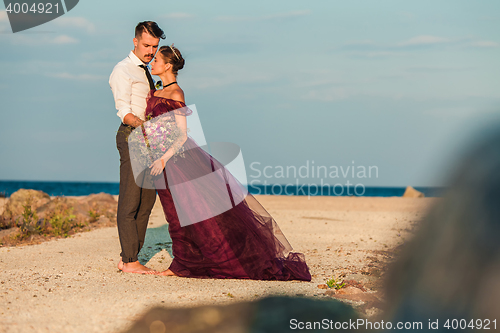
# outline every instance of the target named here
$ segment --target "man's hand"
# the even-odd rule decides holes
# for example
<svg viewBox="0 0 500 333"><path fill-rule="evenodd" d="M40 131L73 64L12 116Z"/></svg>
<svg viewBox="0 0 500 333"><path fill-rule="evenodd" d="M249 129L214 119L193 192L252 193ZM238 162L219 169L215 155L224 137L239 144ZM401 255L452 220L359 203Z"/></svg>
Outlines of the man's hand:
<svg viewBox="0 0 500 333"><path fill-rule="evenodd" d="M133 114L132 113L128 113L123 119L124 124L131 126L135 128L140 126L145 122Z"/></svg>

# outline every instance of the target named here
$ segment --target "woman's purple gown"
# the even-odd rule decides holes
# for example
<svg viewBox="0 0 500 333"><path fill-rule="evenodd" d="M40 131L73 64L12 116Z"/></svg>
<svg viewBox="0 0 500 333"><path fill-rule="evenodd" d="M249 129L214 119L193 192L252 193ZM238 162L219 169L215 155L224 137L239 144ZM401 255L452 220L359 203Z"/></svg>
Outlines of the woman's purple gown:
<svg viewBox="0 0 500 333"><path fill-rule="evenodd" d="M238 182L222 164L198 146L189 136L184 145L184 153L169 160L163 172L154 183L158 182L157 190L169 227L169 231L172 241L173 261L168 269L179 276L186 277L223 278L239 278L261 280L298 280L311 281L311 276L303 254L290 252L291 247L274 220L252 195L248 193L236 204L229 209L215 216L193 224L181 226L171 190L166 173L176 176L169 178L171 188L173 177L176 183L189 181L217 170L224 172L225 184L224 192L227 198L227 191L232 191L229 185ZM171 118L175 122L175 113L187 116L192 112L184 103L154 95L153 89L148 96L146 116L156 117L170 112ZM209 209L210 203L192 199L199 197L198 190L187 188L180 194L175 195L176 204L188 205L190 211ZM224 200L222 193L213 186L204 186L201 191L208 193L207 197L215 203L219 200Z"/></svg>

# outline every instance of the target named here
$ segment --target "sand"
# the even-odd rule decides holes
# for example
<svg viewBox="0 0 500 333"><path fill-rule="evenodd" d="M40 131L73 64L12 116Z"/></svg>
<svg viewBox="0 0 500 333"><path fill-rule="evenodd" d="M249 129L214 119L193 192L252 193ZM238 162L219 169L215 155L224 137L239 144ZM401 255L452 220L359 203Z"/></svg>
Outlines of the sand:
<svg viewBox="0 0 500 333"><path fill-rule="evenodd" d="M120 248L116 227L100 229L36 245L0 248L0 332L120 332L126 329L148 309L155 306L184 307L209 304L225 304L247 300L252 300L269 295L301 295L320 298L328 297L317 286L332 277L362 269L377 252L394 248L410 238L412 234L411 230L438 199L430 198L309 197L280 196L256 196L277 222L296 252L304 253L313 277L312 282L291 282L232 280L197 279L137 275L121 273L116 268L119 258ZM166 229L166 222L158 200L150 220L147 243L154 249ZM154 255L147 265L157 270L165 270L171 261L169 253L163 250Z"/></svg>

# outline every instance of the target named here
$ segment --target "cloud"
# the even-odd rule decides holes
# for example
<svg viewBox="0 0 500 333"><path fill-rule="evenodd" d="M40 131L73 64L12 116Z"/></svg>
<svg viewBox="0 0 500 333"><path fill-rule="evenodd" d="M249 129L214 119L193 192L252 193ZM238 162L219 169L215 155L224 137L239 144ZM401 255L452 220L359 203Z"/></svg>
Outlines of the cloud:
<svg viewBox="0 0 500 333"><path fill-rule="evenodd" d="M418 73L428 73L432 74L439 73L453 73L460 72L469 71L477 69L477 67L467 66L458 67L456 66L413 66L405 69L405 71L411 74Z"/></svg>
<svg viewBox="0 0 500 333"><path fill-rule="evenodd" d="M79 28L85 30L89 33L91 33L95 32L95 25L86 19L81 17L60 17L55 20L54 19L54 24L58 26L72 28Z"/></svg>
<svg viewBox="0 0 500 333"><path fill-rule="evenodd" d="M190 19L195 17L195 15L187 13L178 12L176 13L171 13L161 16L162 18L171 19L175 19L173 20L180 19Z"/></svg>
<svg viewBox="0 0 500 333"><path fill-rule="evenodd" d="M84 74L80 74L76 75L71 73L65 72L62 72L58 73L50 73L46 74L46 76L51 77L70 80L81 81L97 81L106 79L106 77L101 75Z"/></svg>
<svg viewBox="0 0 500 333"><path fill-rule="evenodd" d="M352 96L352 93L347 90L346 88L342 87L335 86L331 86L323 89L317 89L306 92L303 96L299 97L304 100L313 100L318 101L329 102L347 99Z"/></svg>
<svg viewBox="0 0 500 333"><path fill-rule="evenodd" d="M384 46L380 44L378 44L374 41L370 40L362 40L360 41L351 41L344 44L340 47L341 49L348 50L366 51L369 50L379 50L384 48Z"/></svg>
<svg viewBox="0 0 500 333"><path fill-rule="evenodd" d="M423 114L438 117L462 117L477 116L478 111L482 110L476 107L460 106L451 106L449 107L443 107L431 108L424 110L422 110Z"/></svg>
<svg viewBox="0 0 500 333"><path fill-rule="evenodd" d="M471 46L475 47L484 48L488 48L499 47L500 45L498 42L490 41L478 41L471 43Z"/></svg>
<svg viewBox="0 0 500 333"><path fill-rule="evenodd" d="M67 44L76 43L79 41L75 39L66 35L61 35L51 40L50 42L54 44Z"/></svg>
<svg viewBox="0 0 500 333"><path fill-rule="evenodd" d="M9 35L9 39L12 44L19 45L32 45L55 44L62 45L67 44L71 44L78 43L78 40L74 38L67 35L61 35L54 37L53 33L28 34L27 34L18 33Z"/></svg>
<svg viewBox="0 0 500 333"><path fill-rule="evenodd" d="M399 15L400 19L401 19L405 21L415 21L416 17L416 15L410 12L400 12Z"/></svg>
<svg viewBox="0 0 500 333"><path fill-rule="evenodd" d="M104 49L89 50L89 52L82 52L81 54L81 58L85 61L91 61L91 62L111 60L116 61L114 60L122 58L123 54L118 49L112 48L102 48Z"/></svg>
<svg viewBox="0 0 500 333"><path fill-rule="evenodd" d="M264 83L273 81L275 78L272 73L264 70L259 71L254 68L248 68L237 65L223 64L225 65L211 64L209 66L198 62L199 69L194 68L193 70L198 72L196 78L184 78L187 86L200 90L207 90L216 89L222 87L233 86L243 84Z"/></svg>
<svg viewBox="0 0 500 333"><path fill-rule="evenodd" d="M67 28L75 28L82 29L89 33L95 32L95 27L93 23L82 17L59 17L50 23L56 26ZM0 28L3 22L8 23L9 21L8 16L5 10L1 10L0 13Z"/></svg>
<svg viewBox="0 0 500 333"><path fill-rule="evenodd" d="M325 78L314 79L306 81L301 80L297 83L297 87L300 88L311 88L326 87L345 84L344 83L346 82L337 79L333 79L329 77ZM306 74L314 74L310 76L312 77L316 77L320 75L318 74L309 72ZM320 73L324 75L324 72ZM328 73L329 76L332 74Z"/></svg>
<svg viewBox="0 0 500 333"><path fill-rule="evenodd" d="M375 46L376 44L374 41L370 40L362 40L360 41L352 41L344 44L344 46L349 47L363 47L370 46L368 47Z"/></svg>
<svg viewBox="0 0 500 333"><path fill-rule="evenodd" d="M347 51L349 55L356 57L377 58L383 57L404 56L409 54L403 52L420 47L433 46L439 46L452 45L460 47L493 48L499 47L500 43L494 41L484 40L478 40L470 36L467 36L459 38L447 38L429 35L420 35L402 42L389 44L390 43L378 43L371 40L351 41L331 49L338 50Z"/></svg>
<svg viewBox="0 0 500 333"><path fill-rule="evenodd" d="M375 51L373 52L368 52L363 54L359 54L357 55L362 56L370 58L374 58L393 57L401 57L409 55L407 53L390 51Z"/></svg>
<svg viewBox="0 0 500 333"><path fill-rule="evenodd" d="M217 21L234 22L242 22L259 21L263 21L279 19L285 19L306 16L312 12L309 10L302 10L300 11L294 11L283 13L279 13L270 15L254 16L221 16L216 18Z"/></svg>
<svg viewBox="0 0 500 333"><path fill-rule="evenodd" d="M500 16L496 16L488 15L486 16L484 16L480 17L480 20L485 21L498 21L500 20Z"/></svg>
<svg viewBox="0 0 500 333"><path fill-rule="evenodd" d="M350 42L339 48L345 51L348 51L347 55L356 58L378 58L397 57L401 57L408 56L408 52L403 52L404 50L400 48L389 45L378 45L372 42L360 43L356 42Z"/></svg>
<svg viewBox="0 0 500 333"><path fill-rule="evenodd" d="M445 38L435 36L425 35L421 35L412 38L406 41L399 43L398 46L419 46L432 45L448 43L450 42L450 40Z"/></svg>
<svg viewBox="0 0 500 333"><path fill-rule="evenodd" d="M346 50L374 51L395 51L400 50L406 47L420 46L435 45L444 44L452 42L452 40L446 38L434 36L426 35L421 35L409 39L405 41L397 43L378 43L372 40L351 41L343 44L340 48Z"/></svg>
<svg viewBox="0 0 500 333"><path fill-rule="evenodd" d="M414 48L430 46L439 46L454 43L464 43L465 39L451 39L429 35L420 35L398 43L381 43L371 40L351 41L343 44L343 45L332 48L335 50L347 51L351 56L356 57L375 58L398 57L406 56L409 54L404 52L411 48Z"/></svg>

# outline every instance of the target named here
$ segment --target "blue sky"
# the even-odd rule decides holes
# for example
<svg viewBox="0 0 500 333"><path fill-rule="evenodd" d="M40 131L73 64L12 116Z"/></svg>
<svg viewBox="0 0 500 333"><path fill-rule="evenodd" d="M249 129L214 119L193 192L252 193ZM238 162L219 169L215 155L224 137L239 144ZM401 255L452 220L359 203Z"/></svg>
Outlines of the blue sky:
<svg viewBox="0 0 500 333"><path fill-rule="evenodd" d="M134 27L139 21L154 20L166 31L166 44L175 43L186 59L186 65L177 79L185 92L187 104L196 104L207 140L234 142L241 147L250 181L267 165L269 175L283 167L310 165L332 167L377 166L378 177L351 180L366 185L391 186L438 186L444 183L457 153L487 124L500 117L500 5L499 1L311 1L253 1L248 3L225 1L151 1L146 2L82 0L73 10L58 19L26 31L12 34L5 11L0 12L0 89L2 121L0 125L0 179L45 180L118 181L118 153L115 146L115 136L119 123L108 81L112 68L131 51ZM269 183L296 182L293 178L278 177L258 178ZM319 179L299 178L300 183L317 183ZM323 179L328 183L346 183L341 179Z"/></svg>

